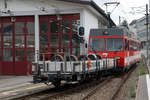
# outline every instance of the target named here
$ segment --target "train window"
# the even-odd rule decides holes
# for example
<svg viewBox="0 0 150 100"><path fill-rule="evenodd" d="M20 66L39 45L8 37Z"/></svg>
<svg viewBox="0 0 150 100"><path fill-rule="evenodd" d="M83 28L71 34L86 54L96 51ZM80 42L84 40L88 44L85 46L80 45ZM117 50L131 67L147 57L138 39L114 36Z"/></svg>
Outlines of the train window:
<svg viewBox="0 0 150 100"><path fill-rule="evenodd" d="M132 41L130 43L130 50L133 51L138 51L138 44L136 42Z"/></svg>
<svg viewBox="0 0 150 100"><path fill-rule="evenodd" d="M134 42L130 41L130 51L134 51L133 43Z"/></svg>
<svg viewBox="0 0 150 100"><path fill-rule="evenodd" d="M90 39L90 51L104 51L105 49L105 39L101 38L92 38L94 39Z"/></svg>
<svg viewBox="0 0 150 100"><path fill-rule="evenodd" d="M128 41L128 52L129 50L129 39Z"/></svg>
<svg viewBox="0 0 150 100"><path fill-rule="evenodd" d="M125 50L128 51L129 51L129 40L125 39Z"/></svg>
<svg viewBox="0 0 150 100"><path fill-rule="evenodd" d="M128 48L128 42L126 38L125 40L125 49L127 52Z"/></svg>
<svg viewBox="0 0 150 100"><path fill-rule="evenodd" d="M107 48L106 46L107 51L122 51L123 49L123 39L119 38L109 38L111 39L107 39Z"/></svg>

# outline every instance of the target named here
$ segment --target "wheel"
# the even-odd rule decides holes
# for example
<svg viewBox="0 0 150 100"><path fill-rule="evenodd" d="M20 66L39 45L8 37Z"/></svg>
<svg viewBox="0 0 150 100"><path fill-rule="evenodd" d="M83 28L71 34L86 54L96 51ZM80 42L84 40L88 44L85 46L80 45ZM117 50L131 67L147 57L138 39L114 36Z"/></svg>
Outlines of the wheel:
<svg viewBox="0 0 150 100"><path fill-rule="evenodd" d="M33 82L34 84L39 83L38 78L38 76L34 75L33 78Z"/></svg>
<svg viewBox="0 0 150 100"><path fill-rule="evenodd" d="M61 84L61 80L54 80L54 82L52 84L57 88L59 88Z"/></svg>
<svg viewBox="0 0 150 100"><path fill-rule="evenodd" d="M98 72L96 76L96 80L100 80L102 76L102 73L100 72Z"/></svg>

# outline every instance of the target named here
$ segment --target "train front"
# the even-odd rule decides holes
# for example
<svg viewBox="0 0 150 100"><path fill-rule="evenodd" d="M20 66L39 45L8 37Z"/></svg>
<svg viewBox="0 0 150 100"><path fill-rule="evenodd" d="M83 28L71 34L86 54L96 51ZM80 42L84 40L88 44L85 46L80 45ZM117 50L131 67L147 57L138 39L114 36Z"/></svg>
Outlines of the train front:
<svg viewBox="0 0 150 100"><path fill-rule="evenodd" d="M125 66L124 61L125 56L124 43L124 33L123 29L117 28L109 28L105 29L92 29L90 32L89 42L88 51L89 55L91 53L95 53L101 55L102 59L114 60L112 59L116 60L116 64L114 64L114 66L115 68L120 70L124 69L124 64Z"/></svg>

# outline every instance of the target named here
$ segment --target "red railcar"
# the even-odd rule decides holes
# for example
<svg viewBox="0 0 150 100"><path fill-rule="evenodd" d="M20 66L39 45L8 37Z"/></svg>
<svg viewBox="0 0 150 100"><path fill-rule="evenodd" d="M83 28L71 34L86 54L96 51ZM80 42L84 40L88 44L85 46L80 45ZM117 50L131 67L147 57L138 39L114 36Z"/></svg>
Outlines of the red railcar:
<svg viewBox="0 0 150 100"><path fill-rule="evenodd" d="M105 59L110 59L117 58L117 66L116 64L117 69L126 69L130 67L130 65L134 64L141 59L140 47L140 41L138 40L136 35L128 31L127 29L123 28L107 28L105 29L91 29L89 39L88 53L95 53L101 55L102 58Z"/></svg>

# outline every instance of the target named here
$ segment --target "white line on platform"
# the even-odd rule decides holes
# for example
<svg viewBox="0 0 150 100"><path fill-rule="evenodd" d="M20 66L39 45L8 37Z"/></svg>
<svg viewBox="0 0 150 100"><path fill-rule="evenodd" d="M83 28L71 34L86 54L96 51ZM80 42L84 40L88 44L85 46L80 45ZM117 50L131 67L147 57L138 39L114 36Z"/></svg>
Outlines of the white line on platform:
<svg viewBox="0 0 150 100"><path fill-rule="evenodd" d="M0 87L0 92L3 91L9 90L22 87L25 86L32 84L34 83L24 83L22 84L16 85L7 87L1 88Z"/></svg>
<svg viewBox="0 0 150 100"><path fill-rule="evenodd" d="M148 74L146 76L147 83L148 95L149 100L150 100L150 78Z"/></svg>

